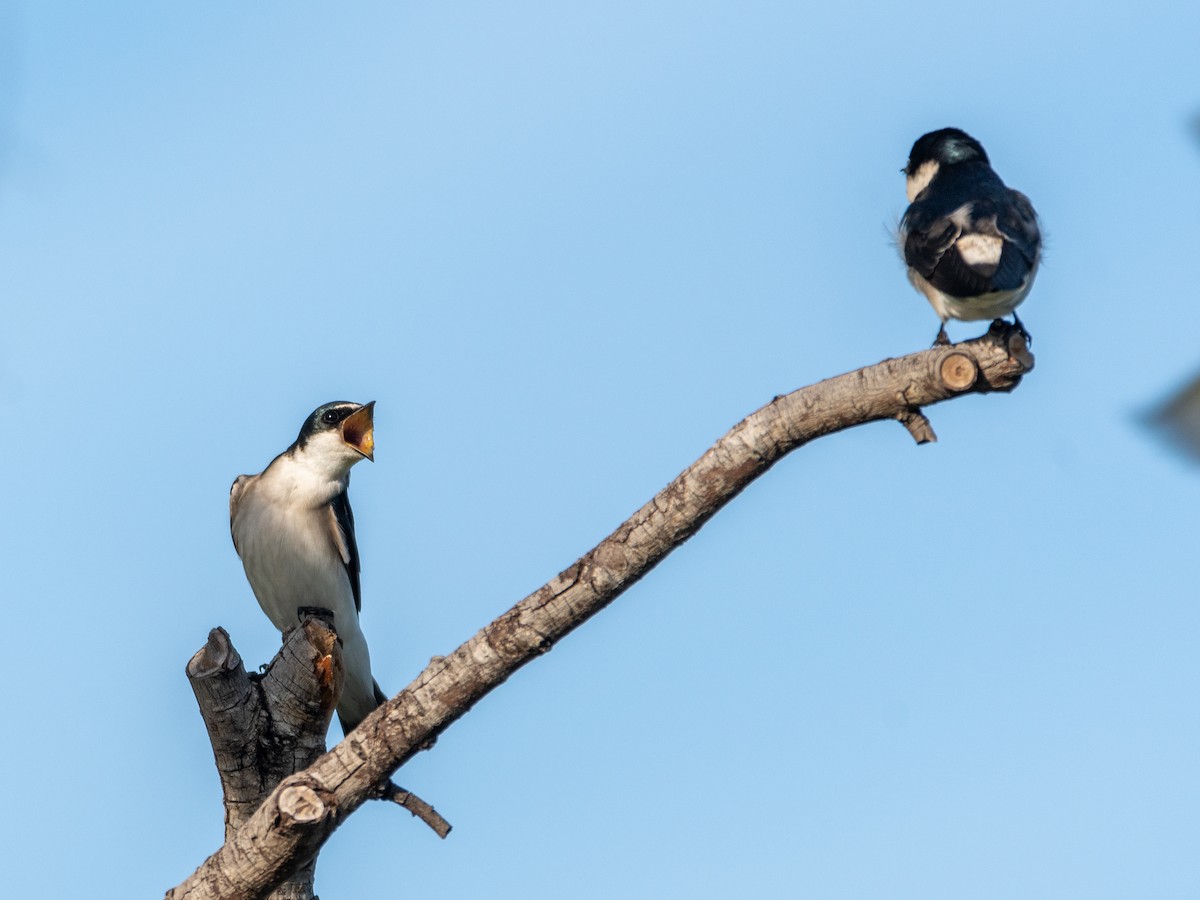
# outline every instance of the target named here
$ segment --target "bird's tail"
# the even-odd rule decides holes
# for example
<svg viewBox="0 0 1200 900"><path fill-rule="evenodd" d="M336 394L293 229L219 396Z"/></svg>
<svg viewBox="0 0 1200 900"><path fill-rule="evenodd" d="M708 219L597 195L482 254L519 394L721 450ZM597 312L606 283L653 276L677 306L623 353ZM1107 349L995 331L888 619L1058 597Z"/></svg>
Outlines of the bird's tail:
<svg viewBox="0 0 1200 900"><path fill-rule="evenodd" d="M370 709L356 709L353 714L346 708L346 704L340 705L337 712L339 722L345 735L349 735L370 712L389 699L379 686L377 681L372 680L374 704Z"/></svg>

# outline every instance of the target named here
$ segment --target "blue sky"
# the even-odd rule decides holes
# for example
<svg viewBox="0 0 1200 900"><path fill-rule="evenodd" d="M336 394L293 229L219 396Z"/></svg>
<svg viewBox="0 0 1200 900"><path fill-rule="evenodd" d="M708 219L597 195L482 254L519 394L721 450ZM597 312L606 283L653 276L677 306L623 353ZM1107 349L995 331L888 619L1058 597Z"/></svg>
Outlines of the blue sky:
<svg viewBox="0 0 1200 900"><path fill-rule="evenodd" d="M254 602L228 537L227 487L283 450L313 407L331 399L377 400L377 462L356 467L352 491L363 558L364 620L378 679L390 693L591 547L737 421L778 393L930 344L937 318L907 283L889 234L905 204L900 168L920 133L955 124L982 140L1002 177L1031 196L1048 232L1047 260L1021 316L1035 337L1036 370L1013 396L969 397L929 411L941 442L918 449L899 425L879 424L826 438L783 461L617 603L481 703L398 776L455 823L445 843L391 809L367 807L332 837L317 869L322 896L462 895L499 897L1182 898L1200 895L1196 563L1198 474L1141 430L1135 418L1200 366L1194 266L1200 239L1200 147L1188 127L1200 104L1194 4L1011 3L975 17L959 3L354 3L49 3L0 4L0 392L9 411L7 561L7 816L0 826L12 896L153 896L181 880L221 842L221 807L209 746L182 668L213 626L224 625L250 666L269 660L279 639Z"/></svg>

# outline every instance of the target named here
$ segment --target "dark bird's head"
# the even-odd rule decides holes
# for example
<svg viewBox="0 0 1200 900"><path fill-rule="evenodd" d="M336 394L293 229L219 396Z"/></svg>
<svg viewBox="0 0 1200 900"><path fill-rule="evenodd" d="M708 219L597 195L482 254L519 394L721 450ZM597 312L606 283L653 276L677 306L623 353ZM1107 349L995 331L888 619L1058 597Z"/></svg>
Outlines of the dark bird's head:
<svg viewBox="0 0 1200 900"><path fill-rule="evenodd" d="M347 469L363 457L373 461L374 440L373 431L374 400L364 405L351 402L339 401L324 404L312 412L305 422L294 445L295 450L333 469Z"/></svg>
<svg viewBox="0 0 1200 900"><path fill-rule="evenodd" d="M907 194L910 204L929 185L941 167L974 161L989 165L988 156L980 143L962 130L955 128L945 128L924 135L913 144L907 164L902 170L907 178Z"/></svg>

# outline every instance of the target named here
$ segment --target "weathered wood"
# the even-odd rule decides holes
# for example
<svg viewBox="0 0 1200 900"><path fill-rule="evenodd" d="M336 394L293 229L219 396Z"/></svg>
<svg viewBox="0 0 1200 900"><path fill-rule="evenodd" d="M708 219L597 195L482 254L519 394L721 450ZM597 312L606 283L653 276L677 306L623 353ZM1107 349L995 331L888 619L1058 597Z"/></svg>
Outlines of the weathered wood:
<svg viewBox="0 0 1200 900"><path fill-rule="evenodd" d="M224 629L213 629L205 646L192 657L186 670L205 721L223 791L226 844L234 841L258 807L286 777L306 768L325 752L325 735L340 692L343 676L339 647L334 632L320 618L309 618L288 634L281 649L261 678L249 676ZM213 885L221 890L268 889L277 882L272 900L312 900L316 849L300 845L283 854L277 864L264 870L260 878L225 886L222 879ZM291 802L292 816L306 826L310 820L300 813L295 794L285 794L280 803ZM261 870L262 848L258 848L255 865L240 867L238 871ZM284 866L290 872L281 883L276 877Z"/></svg>
<svg viewBox="0 0 1200 900"><path fill-rule="evenodd" d="M1012 390L1034 365L1025 340L1016 329L998 321L983 337L956 345L939 346L842 375L776 398L743 420L614 532L565 571L511 608L448 656L435 658L414 682L368 717L352 735L287 784L308 787L319 801L304 821L286 818L281 807L282 788L275 791L236 836L206 860L193 876L167 895L173 898L258 898L298 860L310 858L342 820L372 796L372 790L414 754L431 746L440 733L521 666L551 649L555 642L612 602L785 454L823 435L876 420L897 419L921 442L935 439L921 408L965 394Z"/></svg>

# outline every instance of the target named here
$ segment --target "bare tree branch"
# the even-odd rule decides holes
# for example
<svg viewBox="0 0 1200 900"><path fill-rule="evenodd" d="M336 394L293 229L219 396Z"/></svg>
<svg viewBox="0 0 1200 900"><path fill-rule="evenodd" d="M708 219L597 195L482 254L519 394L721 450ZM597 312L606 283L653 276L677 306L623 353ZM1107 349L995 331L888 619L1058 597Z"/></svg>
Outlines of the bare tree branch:
<svg viewBox="0 0 1200 900"><path fill-rule="evenodd" d="M248 675L224 628L213 629L205 646L192 657L186 669L209 734L222 787L225 810L225 842L231 842L266 798L286 776L307 767L325 752L325 735L345 677L335 634L324 620L310 617L291 631L262 678ZM300 860L295 859L302 847L279 860L263 878L275 882L272 900L310 900L313 895L315 852ZM281 882L275 877L284 866L290 873Z"/></svg>
<svg viewBox="0 0 1200 900"><path fill-rule="evenodd" d="M437 812L437 810L414 793L399 786L389 780L370 794L370 798L394 802L428 825L440 838L446 838L452 829L451 824Z"/></svg>
<svg viewBox="0 0 1200 900"><path fill-rule="evenodd" d="M1010 392L1034 363L1019 331L998 321L983 337L956 345L937 347L838 376L775 399L740 422L656 496L572 566L511 608L448 656L435 658L414 682L368 717L353 733L305 771L285 779L237 833L182 884L168 893L168 898L256 898L264 895L301 861L312 858L331 833L410 757L433 744L439 734L521 666L551 649L554 643L598 612L636 582L754 480L786 454L816 438L871 421L900 420L919 443L935 439L922 408L967 393Z"/></svg>
<svg viewBox="0 0 1200 900"><path fill-rule="evenodd" d="M305 769L326 751L325 736L345 679L340 646L332 627L332 613L311 608L285 637L283 645L262 676L248 675L224 628L213 629L204 647L191 658L186 669L208 731L221 783L225 808L225 842L232 841L262 802L287 777ZM215 883L217 894L273 883L281 867L292 872L270 892L270 900L312 900L316 858L315 853L297 867L292 864L306 848L300 845L266 870L247 869L252 877L241 887ZM450 824L421 798L386 779L372 792L372 798L394 802L421 819L443 838L450 832ZM302 789L283 797L287 814L302 822L319 803Z"/></svg>

